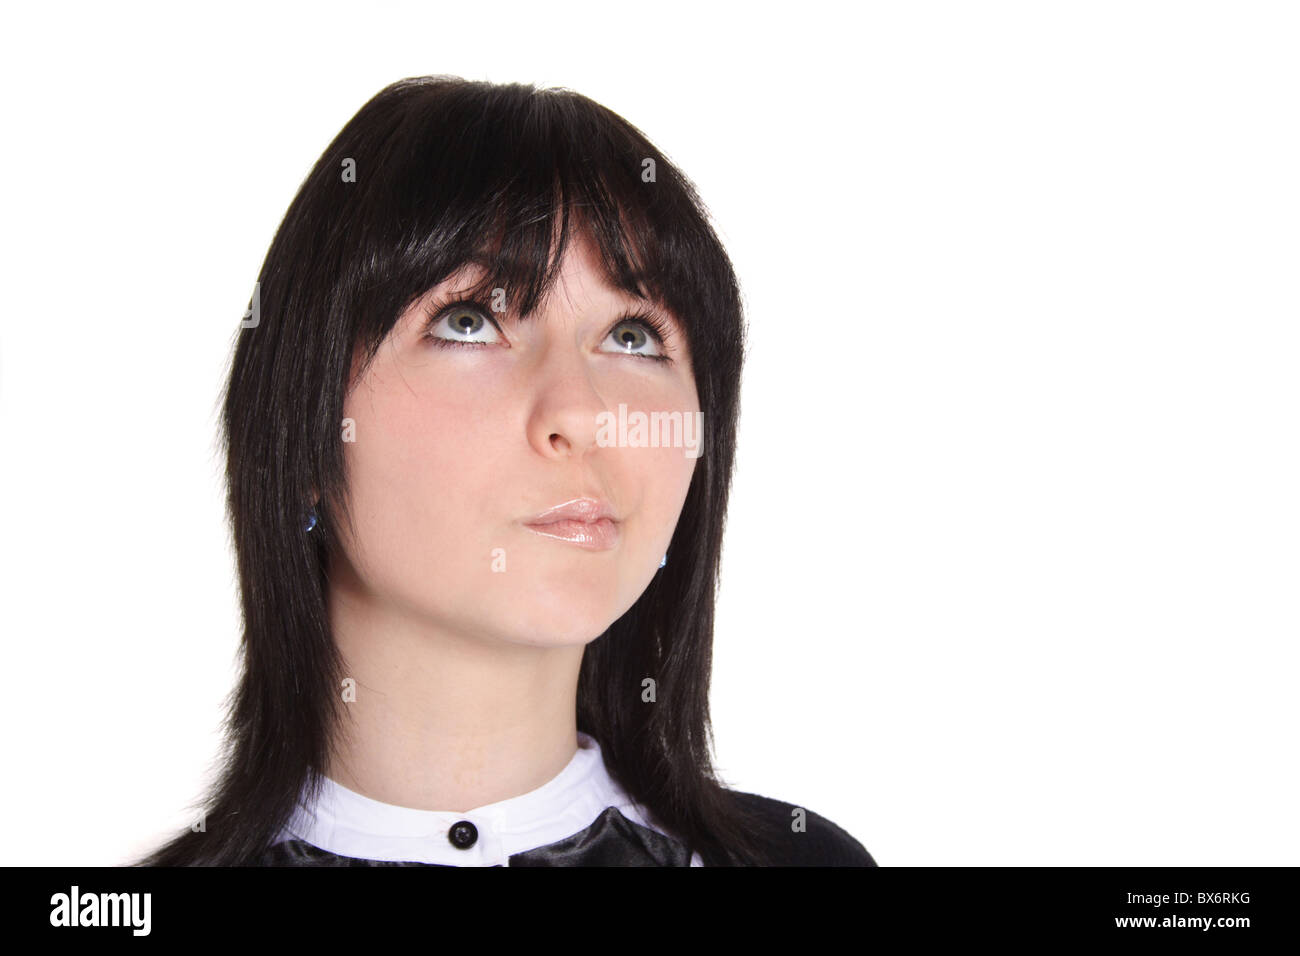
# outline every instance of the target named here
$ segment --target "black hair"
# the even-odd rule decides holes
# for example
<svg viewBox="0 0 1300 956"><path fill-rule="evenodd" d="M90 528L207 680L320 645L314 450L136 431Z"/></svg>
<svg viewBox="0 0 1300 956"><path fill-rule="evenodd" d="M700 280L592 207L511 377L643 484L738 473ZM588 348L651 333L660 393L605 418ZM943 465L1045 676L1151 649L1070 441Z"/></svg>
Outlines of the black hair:
<svg viewBox="0 0 1300 956"><path fill-rule="evenodd" d="M271 242L234 348L221 419L228 491L227 508L237 558L243 619L242 675L227 704L221 774L203 806L203 826L181 833L135 865L244 865L270 846L290 817L305 785L315 798L337 726L342 665L326 613L327 567L348 512L340 422L357 355L364 369L401 314L424 293L479 256L486 265L482 288L504 287L523 316L532 312L557 277L566 245L577 230L591 240L612 286L662 303L684 326L707 434L669 550L669 560L630 609L584 649L577 694L577 728L597 738L610 773L636 801L713 866L769 863L772 844L713 770L709 700L715 593L733 462L745 334L740 286L694 186L640 131L614 112L570 90L432 76L398 80L370 99L336 136L304 181ZM302 518L316 496L317 528L305 535ZM642 702L642 680L656 678L657 703Z"/></svg>

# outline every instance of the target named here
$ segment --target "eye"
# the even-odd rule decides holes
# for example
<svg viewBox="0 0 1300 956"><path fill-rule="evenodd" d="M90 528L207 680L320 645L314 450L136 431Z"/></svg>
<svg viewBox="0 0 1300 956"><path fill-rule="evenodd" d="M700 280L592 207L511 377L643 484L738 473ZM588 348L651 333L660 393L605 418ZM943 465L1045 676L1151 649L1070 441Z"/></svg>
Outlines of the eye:
<svg viewBox="0 0 1300 956"><path fill-rule="evenodd" d="M481 306L466 301L452 305L432 316L424 336L440 347L492 345L502 340L496 323Z"/></svg>
<svg viewBox="0 0 1300 956"><path fill-rule="evenodd" d="M614 348L605 350L665 362L672 362L671 358L665 353L665 343L666 329L662 322L647 313L625 317L611 331L606 340L613 343Z"/></svg>
<svg viewBox="0 0 1300 956"><path fill-rule="evenodd" d="M480 347L502 343L504 339L499 326L482 303L462 300L443 307L433 306L428 311L429 320L422 336L436 346L444 348ZM624 317L612 328L605 341L613 345L601 350L670 364L674 361L666 341L669 334L667 323L652 312L639 312Z"/></svg>

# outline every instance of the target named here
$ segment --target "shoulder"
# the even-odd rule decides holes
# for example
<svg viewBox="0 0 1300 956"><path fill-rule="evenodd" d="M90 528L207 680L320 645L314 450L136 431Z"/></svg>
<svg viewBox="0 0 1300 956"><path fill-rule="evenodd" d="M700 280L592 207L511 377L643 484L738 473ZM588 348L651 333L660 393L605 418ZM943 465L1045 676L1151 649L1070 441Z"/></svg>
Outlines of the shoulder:
<svg viewBox="0 0 1300 956"><path fill-rule="evenodd" d="M800 805L742 791L728 790L730 794L751 816L760 821L766 835L777 852L776 865L797 866L878 866L873 857L860 842L832 821Z"/></svg>

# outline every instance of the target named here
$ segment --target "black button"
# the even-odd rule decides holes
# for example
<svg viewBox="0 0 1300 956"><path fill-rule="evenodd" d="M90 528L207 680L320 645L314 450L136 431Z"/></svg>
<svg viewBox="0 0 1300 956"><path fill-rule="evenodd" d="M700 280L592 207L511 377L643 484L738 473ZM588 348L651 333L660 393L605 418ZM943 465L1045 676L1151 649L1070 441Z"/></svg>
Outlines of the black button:
<svg viewBox="0 0 1300 956"><path fill-rule="evenodd" d="M466 819L454 824L448 831L448 838L452 845L460 849L467 849L473 846L477 840L478 833L474 824Z"/></svg>

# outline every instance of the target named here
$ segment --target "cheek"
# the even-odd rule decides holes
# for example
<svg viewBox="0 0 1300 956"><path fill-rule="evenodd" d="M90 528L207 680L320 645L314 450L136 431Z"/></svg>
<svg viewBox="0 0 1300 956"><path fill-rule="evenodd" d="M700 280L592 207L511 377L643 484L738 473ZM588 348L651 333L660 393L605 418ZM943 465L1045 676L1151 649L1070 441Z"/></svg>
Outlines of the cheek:
<svg viewBox="0 0 1300 956"><path fill-rule="evenodd" d="M630 402L626 423L611 424L603 440L616 440L622 447L608 449L616 460L621 486L636 490L637 536L646 553L637 555L638 568L650 557L656 565L672 538L695 472L710 436L692 382L681 382L654 395L640 396ZM643 415L639 422L645 429L639 431L632 410ZM656 415L674 416L659 419L656 423Z"/></svg>
<svg viewBox="0 0 1300 956"><path fill-rule="evenodd" d="M670 542L687 495L698 459L687 457L680 448L630 448L622 450L620 467L630 485L639 489L638 524L638 537L656 558L663 554Z"/></svg>
<svg viewBox="0 0 1300 956"><path fill-rule="evenodd" d="M481 402L467 403L455 393L417 395L401 388L369 393L363 390L346 407L354 422L355 441L344 446L353 503L360 535L357 559L389 576L443 573L487 523L487 503L501 500L501 469L492 466L499 459L493 445L499 439L484 416Z"/></svg>

